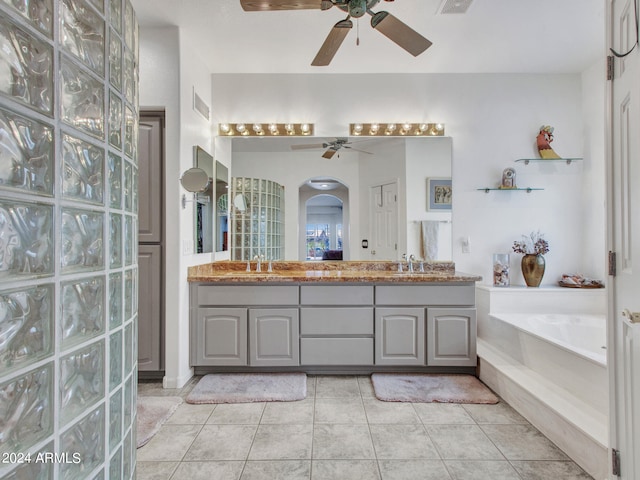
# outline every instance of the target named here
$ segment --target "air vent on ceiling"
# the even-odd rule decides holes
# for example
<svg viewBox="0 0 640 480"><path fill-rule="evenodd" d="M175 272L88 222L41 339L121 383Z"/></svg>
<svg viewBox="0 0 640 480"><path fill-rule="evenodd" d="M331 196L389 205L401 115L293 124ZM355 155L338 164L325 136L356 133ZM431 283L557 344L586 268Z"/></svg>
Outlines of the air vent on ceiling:
<svg viewBox="0 0 640 480"><path fill-rule="evenodd" d="M195 91L194 88L193 95L193 108L203 116L208 121L210 117L210 108Z"/></svg>
<svg viewBox="0 0 640 480"><path fill-rule="evenodd" d="M440 11L441 14L461 14L465 13L471 4L473 0L443 0L442 5Z"/></svg>

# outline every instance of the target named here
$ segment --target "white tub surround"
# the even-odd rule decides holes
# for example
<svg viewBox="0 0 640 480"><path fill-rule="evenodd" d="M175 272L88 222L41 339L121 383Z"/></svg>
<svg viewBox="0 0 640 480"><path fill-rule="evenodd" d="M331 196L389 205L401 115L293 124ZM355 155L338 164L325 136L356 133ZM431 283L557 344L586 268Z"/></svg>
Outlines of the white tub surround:
<svg viewBox="0 0 640 480"><path fill-rule="evenodd" d="M605 317L606 297L604 290L585 290L557 288L496 288L481 285L476 288L478 307L478 350L480 378L596 479L606 478L608 461L608 378L606 359L606 321ZM523 313L556 310L564 313ZM581 315L575 312L590 312Z"/></svg>

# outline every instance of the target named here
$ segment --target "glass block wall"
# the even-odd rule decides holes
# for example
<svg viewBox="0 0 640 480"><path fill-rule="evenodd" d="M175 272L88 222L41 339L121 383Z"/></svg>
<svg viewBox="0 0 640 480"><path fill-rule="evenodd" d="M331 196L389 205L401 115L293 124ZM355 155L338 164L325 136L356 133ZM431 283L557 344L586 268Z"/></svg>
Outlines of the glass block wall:
<svg viewBox="0 0 640 480"><path fill-rule="evenodd" d="M284 186L270 180L240 177L233 177L231 181L231 259L236 260L253 260L256 255L263 255L266 260L280 260L284 258Z"/></svg>
<svg viewBox="0 0 640 480"><path fill-rule="evenodd" d="M0 479L130 479L135 475L135 421L137 346L137 227L138 31L134 12L129 0L0 0L0 459Z"/></svg>

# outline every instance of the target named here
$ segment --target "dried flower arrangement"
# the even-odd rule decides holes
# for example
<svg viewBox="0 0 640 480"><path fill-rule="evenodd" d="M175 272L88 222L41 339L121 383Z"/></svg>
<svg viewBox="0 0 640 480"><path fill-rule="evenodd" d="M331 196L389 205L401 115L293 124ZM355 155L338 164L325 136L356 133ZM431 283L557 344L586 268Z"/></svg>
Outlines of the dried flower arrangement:
<svg viewBox="0 0 640 480"><path fill-rule="evenodd" d="M523 235L521 241L514 241L512 249L513 248L514 253L543 255L549 252L549 243L544 239L544 235L537 231L538 232L532 232L529 236Z"/></svg>

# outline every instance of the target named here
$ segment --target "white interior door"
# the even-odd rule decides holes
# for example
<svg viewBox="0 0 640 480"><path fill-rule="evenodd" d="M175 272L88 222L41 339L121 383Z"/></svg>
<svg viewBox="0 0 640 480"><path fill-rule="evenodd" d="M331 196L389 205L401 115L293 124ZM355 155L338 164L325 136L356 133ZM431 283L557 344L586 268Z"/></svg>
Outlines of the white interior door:
<svg viewBox="0 0 640 480"><path fill-rule="evenodd" d="M609 248L615 253L615 274L609 277L609 313L608 336L610 383L610 407L611 447L619 451L618 455L612 455L612 470L616 470L615 456L619 459L619 477L628 480L640 478L640 323L634 323L632 312L640 312L640 214L640 53L637 45L633 48L637 40L637 0L609 0L609 44L616 52L624 54L632 50L629 54L615 60L613 79L609 84L610 92L611 131L609 136L612 156L609 172L608 198L610 206L609 231ZM611 478L617 478L612 472Z"/></svg>
<svg viewBox="0 0 640 480"><path fill-rule="evenodd" d="M396 260L398 255L397 249L398 239L398 225L397 182L370 187L370 225L371 230L369 250L372 259L377 260Z"/></svg>

